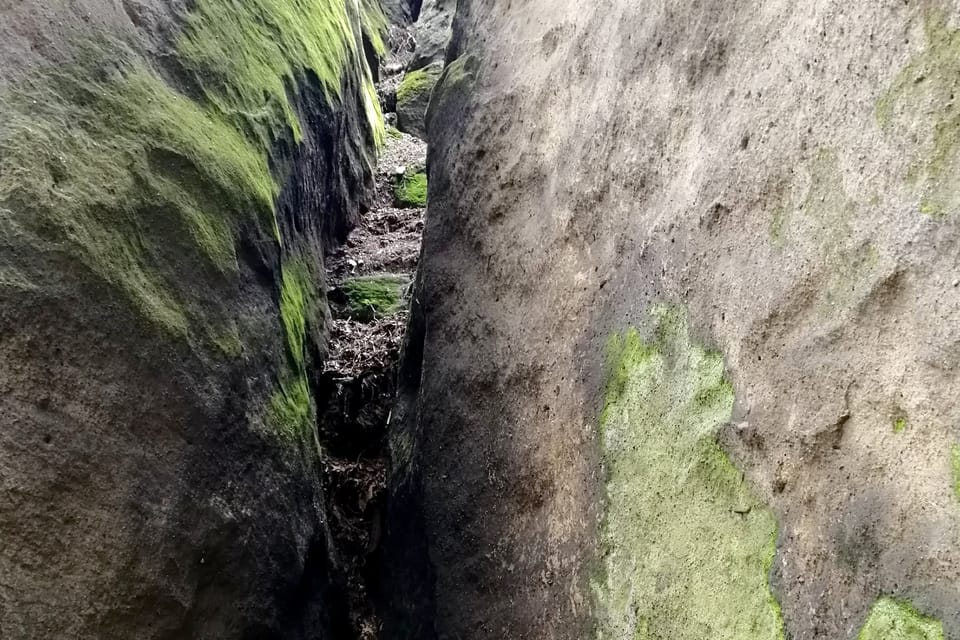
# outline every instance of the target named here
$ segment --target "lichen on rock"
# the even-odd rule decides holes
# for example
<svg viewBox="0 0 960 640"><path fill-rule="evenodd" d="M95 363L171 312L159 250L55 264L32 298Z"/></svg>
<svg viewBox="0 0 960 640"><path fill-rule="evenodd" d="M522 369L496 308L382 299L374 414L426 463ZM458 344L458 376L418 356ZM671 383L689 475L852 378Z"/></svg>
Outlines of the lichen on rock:
<svg viewBox="0 0 960 640"><path fill-rule="evenodd" d="M773 515L753 496L743 477L717 442L717 430L730 419L734 401L733 388L725 376L723 357L693 342L682 310L662 307L650 314L655 327L649 340L634 328L610 341L608 385L601 421L603 457L606 473L606 502L601 534L601 556L593 587L599 639L644 638L762 640L783 638L783 626L779 606L768 585L777 528Z"/></svg>
<svg viewBox="0 0 960 640"><path fill-rule="evenodd" d="M856 640L944 640L944 633L942 625L939 621L923 615L910 605L890 598L885 597L878 600L871 609L869 616L858 635Z"/></svg>

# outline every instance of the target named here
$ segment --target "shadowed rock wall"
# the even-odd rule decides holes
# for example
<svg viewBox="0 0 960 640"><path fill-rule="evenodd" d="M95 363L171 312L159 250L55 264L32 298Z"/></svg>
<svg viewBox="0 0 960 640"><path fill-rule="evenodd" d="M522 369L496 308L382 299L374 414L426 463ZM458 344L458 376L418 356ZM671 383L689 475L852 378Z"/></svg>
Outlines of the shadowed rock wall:
<svg viewBox="0 0 960 640"><path fill-rule="evenodd" d="M322 290L324 248L344 237L367 196L382 123L362 45L382 50L383 17L374 3L267 0L249 2L136 0L27 2L0 5L0 540L0 636L7 638L342 638L347 622L335 551L330 545L319 478L312 371L321 359L327 312Z"/></svg>

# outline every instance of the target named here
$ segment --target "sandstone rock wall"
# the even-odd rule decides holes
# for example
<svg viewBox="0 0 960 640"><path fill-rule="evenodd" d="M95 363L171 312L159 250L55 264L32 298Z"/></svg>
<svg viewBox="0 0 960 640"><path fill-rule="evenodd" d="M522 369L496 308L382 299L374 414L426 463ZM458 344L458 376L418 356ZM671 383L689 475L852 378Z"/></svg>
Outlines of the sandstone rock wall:
<svg viewBox="0 0 960 640"><path fill-rule="evenodd" d="M394 507L388 533L408 543L404 579L414 581L425 597L396 607L442 638L855 638L960 638L960 441L957 370L960 339L957 48L960 13L948 2L626 2L460 0L448 66L433 96L428 118L430 202L402 395L394 423Z"/></svg>
<svg viewBox="0 0 960 640"><path fill-rule="evenodd" d="M0 541L0 638L342 638L346 623L335 549L330 546L317 463L313 367L321 360L327 313L322 291L324 249L348 231L372 184L372 164L383 129L362 45L382 51L384 20L376 4L329 0L244 2L156 0L75 0L55 3L28 1L0 6Z"/></svg>

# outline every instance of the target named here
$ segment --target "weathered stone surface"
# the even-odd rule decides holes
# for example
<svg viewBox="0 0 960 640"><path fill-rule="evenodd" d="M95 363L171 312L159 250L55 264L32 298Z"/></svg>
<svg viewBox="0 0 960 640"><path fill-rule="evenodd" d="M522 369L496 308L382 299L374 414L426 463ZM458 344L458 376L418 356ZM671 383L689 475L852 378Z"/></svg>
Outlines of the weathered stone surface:
<svg viewBox="0 0 960 640"><path fill-rule="evenodd" d="M383 10L390 23L396 25L406 25L416 20L421 10L422 0L381 0Z"/></svg>
<svg viewBox="0 0 960 640"><path fill-rule="evenodd" d="M395 637L486 638L842 638L883 636L960 638L960 508L953 468L960 433L960 302L957 113L957 14L939 3L734 3L717 0L673 3L462 0L447 67L430 107L429 208L402 393L393 421L394 497L387 537L407 563L391 578L408 586L391 615L413 630ZM676 309L685 329L660 327L657 309ZM728 606L730 594L743 594L744 607Z"/></svg>
<svg viewBox="0 0 960 640"><path fill-rule="evenodd" d="M419 69L438 62L444 62L447 45L452 37L452 23L456 10L456 0L424 0L418 20L412 28L412 34L415 41L415 48L408 69L413 70Z"/></svg>
<svg viewBox="0 0 960 640"><path fill-rule="evenodd" d="M426 114L432 91L443 69L443 62L432 64L424 68L407 73L397 89L396 93L397 127L402 131L426 140Z"/></svg>
<svg viewBox="0 0 960 640"><path fill-rule="evenodd" d="M374 140L382 133L360 36L375 41L376 16L327 1L252 0L245 3L76 0L52 3L31 0L0 6L0 637L17 639L344 638L346 613L326 527L309 372L322 353L325 301L320 293L323 248L346 234L371 183Z"/></svg>

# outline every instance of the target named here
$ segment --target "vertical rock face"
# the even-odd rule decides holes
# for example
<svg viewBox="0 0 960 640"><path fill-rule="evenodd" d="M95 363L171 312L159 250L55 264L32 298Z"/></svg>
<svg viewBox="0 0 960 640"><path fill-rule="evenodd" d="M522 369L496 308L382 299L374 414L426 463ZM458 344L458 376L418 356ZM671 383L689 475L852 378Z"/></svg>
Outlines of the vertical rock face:
<svg viewBox="0 0 960 640"><path fill-rule="evenodd" d="M425 0L422 7L416 24L413 29L413 37L415 41L415 49L408 68L414 70L422 68L435 63L443 63L447 45L450 40L452 23L457 5L456 0Z"/></svg>
<svg viewBox="0 0 960 640"><path fill-rule="evenodd" d="M430 197L421 270L393 432L395 497L387 535L398 555L397 584L411 585L396 599L397 637L578 639L587 638L960 638L960 495L957 491L960 295L956 74L958 18L946 3L735 3L716 1L671 3L460 0L449 59L428 111Z"/></svg>
<svg viewBox="0 0 960 640"><path fill-rule="evenodd" d="M223 2L73 0L54 4L29 1L0 7L0 541L0 638L341 638L345 622L318 478L312 370L321 357L327 305L322 293L323 250L349 230L372 182L371 166L382 125L362 45L381 51L383 19L376 4L327 0Z"/></svg>

